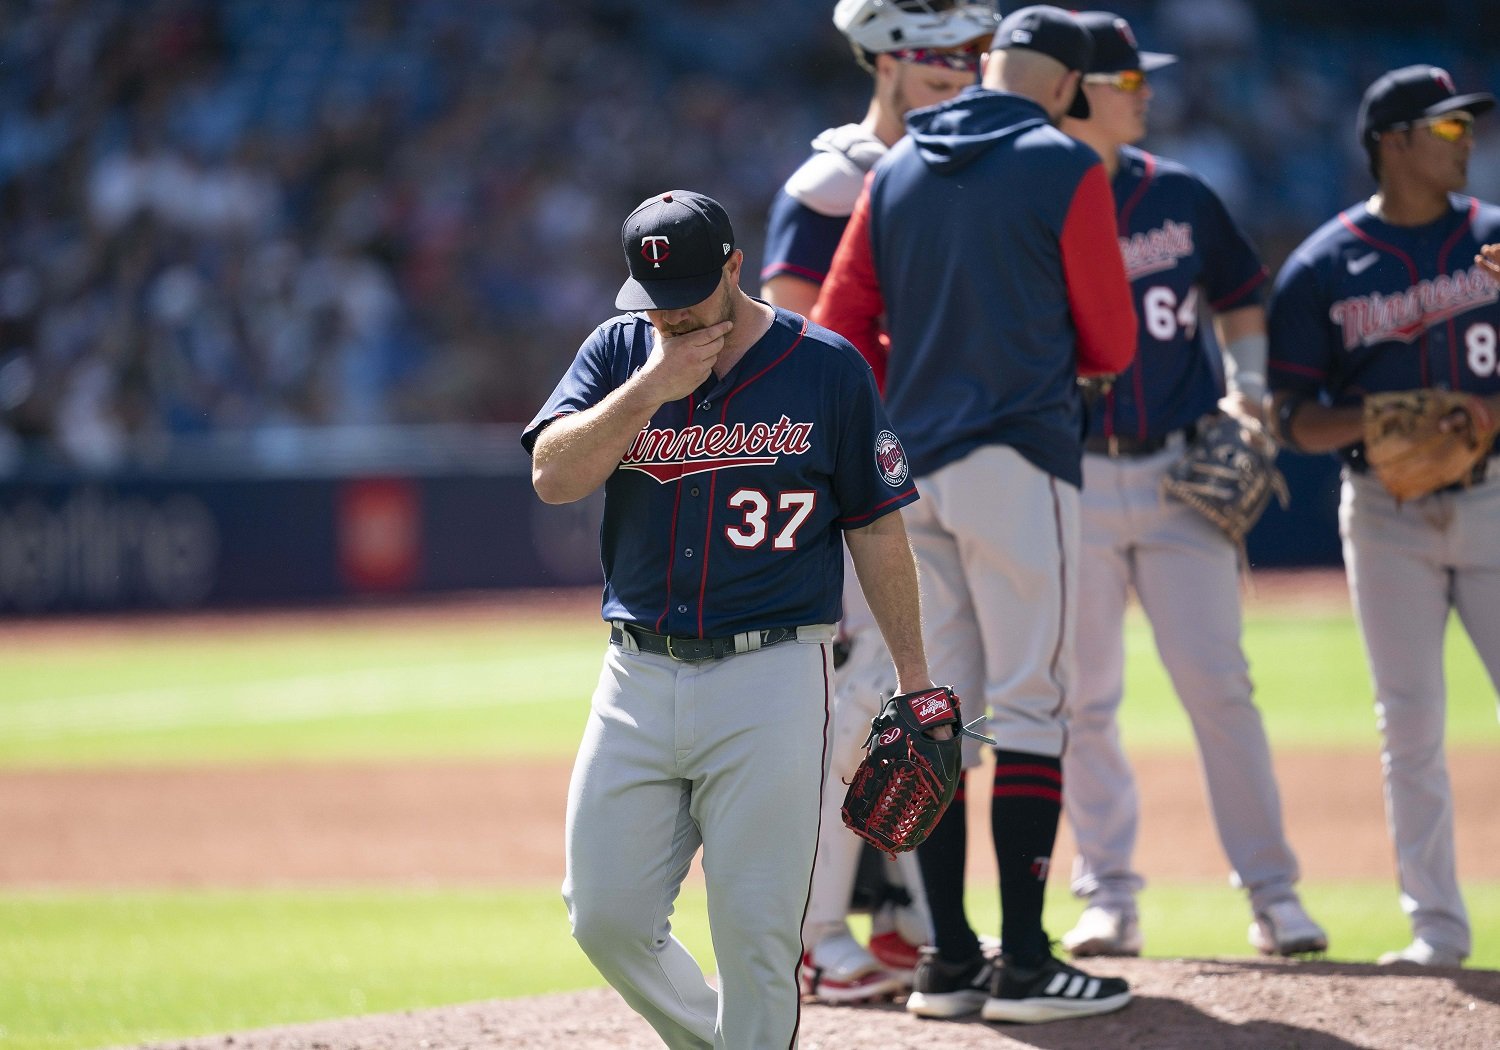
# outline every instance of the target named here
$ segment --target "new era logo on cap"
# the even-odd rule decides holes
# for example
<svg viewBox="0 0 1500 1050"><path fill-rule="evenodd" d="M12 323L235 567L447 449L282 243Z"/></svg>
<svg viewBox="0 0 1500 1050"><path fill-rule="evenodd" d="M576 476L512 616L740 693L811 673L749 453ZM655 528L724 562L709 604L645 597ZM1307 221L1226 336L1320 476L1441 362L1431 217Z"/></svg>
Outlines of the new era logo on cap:
<svg viewBox="0 0 1500 1050"><path fill-rule="evenodd" d="M1016 10L1002 20L993 41L992 50L1024 49L1044 54L1061 63L1066 69L1082 72L1088 69L1093 50L1092 38L1075 16L1066 10L1048 5L1033 5ZM1088 101L1080 89L1076 95L1068 112L1070 116L1085 120L1089 115Z"/></svg>
<svg viewBox="0 0 1500 1050"><path fill-rule="evenodd" d="M622 225L622 240L630 275L617 296L616 307L627 310L666 310L692 307L710 297L722 281L724 264L734 250L734 234L725 210L713 199L693 191L675 190L648 198L635 208Z"/></svg>

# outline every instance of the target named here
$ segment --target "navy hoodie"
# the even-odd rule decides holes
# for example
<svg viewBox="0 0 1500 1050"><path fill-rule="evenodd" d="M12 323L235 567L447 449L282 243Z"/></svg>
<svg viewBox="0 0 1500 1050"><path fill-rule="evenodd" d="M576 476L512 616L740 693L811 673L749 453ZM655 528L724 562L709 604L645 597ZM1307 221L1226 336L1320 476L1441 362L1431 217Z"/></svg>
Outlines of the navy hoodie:
<svg viewBox="0 0 1500 1050"><path fill-rule="evenodd" d="M1135 351L1136 318L1119 248L1113 199L1103 167L1093 150L1053 128L1040 104L1022 96L975 86L946 103L907 114L907 134L873 171L838 249L813 319L851 339L873 363L883 354L878 337L882 324L890 336L883 394L916 476L927 475L985 445L1008 444L1041 470L1080 486L1083 424L1077 376L1115 374L1128 365Z"/></svg>

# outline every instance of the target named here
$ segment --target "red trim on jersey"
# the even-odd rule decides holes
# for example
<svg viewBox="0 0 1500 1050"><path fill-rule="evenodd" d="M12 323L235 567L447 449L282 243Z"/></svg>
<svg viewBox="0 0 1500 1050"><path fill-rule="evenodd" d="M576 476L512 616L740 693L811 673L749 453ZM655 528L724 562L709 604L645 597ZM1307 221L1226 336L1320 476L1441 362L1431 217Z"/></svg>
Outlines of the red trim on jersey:
<svg viewBox="0 0 1500 1050"><path fill-rule="evenodd" d="M1406 265L1413 285L1417 284L1420 279L1419 270L1412 258L1399 248L1381 241L1357 227L1348 217L1346 213L1341 212L1338 217L1342 225L1356 237L1378 250L1394 255ZM1424 387L1430 385L1428 370L1428 339L1425 328L1421 337L1422 351L1419 360L1421 375L1421 382Z"/></svg>
<svg viewBox="0 0 1500 1050"><path fill-rule="evenodd" d="M1263 265L1259 272L1237 289L1217 300L1211 301L1210 306L1216 312L1226 309L1268 279L1270 273Z"/></svg>
<svg viewBox="0 0 1500 1050"><path fill-rule="evenodd" d="M883 394L888 348L882 345L881 335L885 306L874 264L869 225L871 176L867 176L865 184L843 233L812 315L812 320L849 340L871 366L879 389Z"/></svg>
<svg viewBox="0 0 1500 1050"><path fill-rule="evenodd" d="M787 262L782 262L766 268L760 276L763 283L777 276L793 276L820 285L826 279L826 274Z"/></svg>
<svg viewBox="0 0 1500 1050"><path fill-rule="evenodd" d="M1469 210L1463 222L1450 236L1440 249L1437 259L1437 271L1440 276L1446 272L1448 254L1460 238L1470 227L1477 213L1478 207L1478 199L1471 199ZM1462 388L1458 354L1455 320L1451 315L1446 321L1450 368L1450 387L1456 391Z"/></svg>
<svg viewBox="0 0 1500 1050"><path fill-rule="evenodd" d="M835 520L835 524L848 528L851 523L861 521L872 518L882 509L902 499L914 490L909 486L905 491L877 505L864 514L839 518Z"/></svg>
<svg viewBox="0 0 1500 1050"><path fill-rule="evenodd" d="M671 608L672 600L672 569L675 553L678 516L679 512L683 478L679 477L674 498L672 524L669 533L669 548L666 569L666 579L665 583L666 603L661 614L653 626L653 630L660 633ZM690 426L696 401L690 397L686 425ZM683 443L683 458L686 459L686 443ZM700 602L700 637L701 635L701 600ZM712 514L712 503L710 503L710 518Z"/></svg>
<svg viewBox="0 0 1500 1050"><path fill-rule="evenodd" d="M1270 360L1268 363L1268 367L1312 379L1319 380L1326 378L1327 372L1323 370L1300 364Z"/></svg>
<svg viewBox="0 0 1500 1050"><path fill-rule="evenodd" d="M1143 199L1156 172L1157 160L1154 155L1143 151L1144 170L1140 182L1129 198L1119 209L1118 220L1119 232L1128 229L1130 215L1137 204ZM1138 366L1134 371L1133 385L1138 411L1137 439L1144 440L1147 436L1147 400L1144 387L1143 366ZM1114 412L1113 389L1111 388L1107 404L1108 414L1105 420L1105 436L1114 436Z"/></svg>
<svg viewBox="0 0 1500 1050"><path fill-rule="evenodd" d="M1101 237L1117 248L1118 234L1113 197L1102 164L1095 164L1086 172L1076 188L1061 230L1060 245L1070 310L1077 334L1077 372L1083 376L1118 374L1130 364L1136 353L1138 321L1121 251L1100 251Z"/></svg>
<svg viewBox="0 0 1500 1050"><path fill-rule="evenodd" d="M698 637L704 637L704 612L707 602L707 584L710 544L713 532L716 501L715 490L718 475L716 471L710 481L710 488L706 531L703 547L703 559L700 580L698 623ZM727 424L727 413L730 402L734 396L765 375L784 361L800 344L807 332L808 320L802 317L802 325L797 337L785 351L760 371L746 379L724 395L721 401L721 424Z"/></svg>
<svg viewBox="0 0 1500 1050"><path fill-rule="evenodd" d="M1147 435L1148 400L1146 394L1144 382L1144 365L1138 362L1136 367L1132 370L1134 394L1138 411L1137 439L1144 441Z"/></svg>
<svg viewBox="0 0 1500 1050"><path fill-rule="evenodd" d="M1118 226L1120 230L1128 229L1128 219L1130 214L1145 194L1150 183L1154 178L1157 162L1155 156L1142 150L1145 168L1140 183L1125 204L1120 207L1118 215Z"/></svg>

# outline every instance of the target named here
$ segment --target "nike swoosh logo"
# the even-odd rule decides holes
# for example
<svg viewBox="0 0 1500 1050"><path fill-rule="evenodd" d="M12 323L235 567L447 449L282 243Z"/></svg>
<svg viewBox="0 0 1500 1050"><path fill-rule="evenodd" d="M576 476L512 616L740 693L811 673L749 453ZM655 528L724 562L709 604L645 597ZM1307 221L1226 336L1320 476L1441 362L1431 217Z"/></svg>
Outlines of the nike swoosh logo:
<svg viewBox="0 0 1500 1050"><path fill-rule="evenodd" d="M1351 258L1346 262L1348 273L1356 276L1361 274L1379 260L1380 252L1372 252L1364 256L1357 258Z"/></svg>

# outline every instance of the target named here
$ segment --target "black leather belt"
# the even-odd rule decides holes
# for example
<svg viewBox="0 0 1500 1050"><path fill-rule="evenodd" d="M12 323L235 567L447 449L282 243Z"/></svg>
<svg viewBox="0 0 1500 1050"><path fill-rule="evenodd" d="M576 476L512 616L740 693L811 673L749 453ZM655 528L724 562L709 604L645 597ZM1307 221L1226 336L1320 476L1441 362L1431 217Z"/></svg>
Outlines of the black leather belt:
<svg viewBox="0 0 1500 1050"><path fill-rule="evenodd" d="M1085 441L1084 447L1087 452L1112 457L1139 457L1153 454L1162 450L1178 435L1182 436L1185 442L1191 442L1196 436L1196 424L1191 424L1186 427L1155 437L1139 439L1113 435L1090 435Z"/></svg>
<svg viewBox="0 0 1500 1050"><path fill-rule="evenodd" d="M640 651L670 657L681 662L698 662L726 657L737 653L753 651L796 638L798 632L796 627L773 628L741 635L711 638L659 634L645 630L630 624L612 624L610 637L613 644L622 645L624 641L623 635L628 633ZM758 638L758 645L752 642Z"/></svg>

